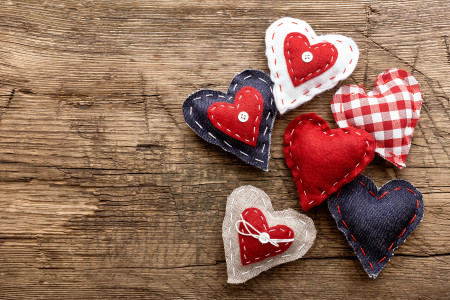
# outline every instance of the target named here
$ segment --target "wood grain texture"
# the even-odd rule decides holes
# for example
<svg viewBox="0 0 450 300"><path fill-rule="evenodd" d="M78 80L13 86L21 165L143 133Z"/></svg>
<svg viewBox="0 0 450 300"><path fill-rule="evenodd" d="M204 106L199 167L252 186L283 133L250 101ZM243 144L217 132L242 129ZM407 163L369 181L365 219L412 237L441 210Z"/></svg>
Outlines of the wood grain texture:
<svg viewBox="0 0 450 300"><path fill-rule="evenodd" d="M117 297L150 298L205 298L213 296L224 298L450 298L450 171L449 146L450 42L449 1L423 0L248 1L58 0L51 1L1 0L0 8L0 298L60 298L105 299ZM198 138L184 123L180 105L188 95L199 88L212 88L225 91L234 75L247 68L268 70L265 54L264 36L267 26L283 15L307 20L318 34L339 33L353 38L362 52L354 74L341 84L363 84L371 90L377 74L394 66L408 70L419 80L424 96L422 116L416 129L406 168L401 171L377 157L364 172L380 185L395 177L411 181L424 194L425 214L423 222L400 248L376 281L369 279L324 205L307 212L318 228L317 240L305 258L270 270L243 285L233 286L226 284L226 271L221 232L227 194L242 184L251 184L263 189L273 199L274 209L299 208L295 185L285 164L282 149L283 132L289 122L301 113L316 112L333 125L333 117L329 105L336 88L318 96L311 102L278 118L274 128L269 173L260 171Z"/></svg>

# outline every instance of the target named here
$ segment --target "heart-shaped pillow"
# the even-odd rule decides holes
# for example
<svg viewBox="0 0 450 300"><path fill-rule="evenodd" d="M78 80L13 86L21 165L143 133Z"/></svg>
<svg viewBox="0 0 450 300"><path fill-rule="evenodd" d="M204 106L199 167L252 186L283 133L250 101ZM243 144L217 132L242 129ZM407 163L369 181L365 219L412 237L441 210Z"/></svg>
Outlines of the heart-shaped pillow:
<svg viewBox="0 0 450 300"><path fill-rule="evenodd" d="M359 57L359 49L352 39L339 35L327 35L317 36L309 25L304 21L286 17L276 21L267 29L265 38L266 46L266 54L274 87L274 96L278 110L282 114L291 109L295 108L311 99L316 95L335 86L340 81L346 78L353 72Z"/></svg>
<svg viewBox="0 0 450 300"><path fill-rule="evenodd" d="M332 194L351 181L373 160L375 145L373 137L365 131L352 127L341 129L330 129L326 121L313 112L299 116L290 123L285 132L284 145L284 153L287 165L292 171L299 195L301 207L305 211L321 203Z"/></svg>
<svg viewBox="0 0 450 300"><path fill-rule="evenodd" d="M228 152L232 153L247 163L267 171L270 154L271 133L277 112L272 93L273 84L268 75L262 71L256 70L245 70L234 77L226 94L219 91L204 89L190 95L183 104L183 112L186 123L204 140L219 146Z"/></svg>
<svg viewBox="0 0 450 300"><path fill-rule="evenodd" d="M316 230L313 222L310 218L291 209L280 211L274 211L269 197L261 190L252 186L241 186L233 191L228 198L222 230L228 277L228 283L242 283L277 265L295 260L302 257L311 247L316 237Z"/></svg>
<svg viewBox="0 0 450 300"><path fill-rule="evenodd" d="M375 279L390 259L396 248L400 246L419 224L423 218L424 206L421 193L409 182L402 180L391 180L378 190L376 186L370 178L360 175L350 183L344 186L342 190L330 197L328 201L328 207L339 228L344 234L369 276Z"/></svg>
<svg viewBox="0 0 450 300"><path fill-rule="evenodd" d="M405 162L410 148L414 129L420 117L422 101L422 95L417 80L406 71L398 69L390 69L378 76L373 90L367 94L362 87L350 85L344 86L338 90L333 98L331 106L337 124L341 127L355 126L368 132L373 136L376 142L376 152L381 156L401 169L406 166Z"/></svg>

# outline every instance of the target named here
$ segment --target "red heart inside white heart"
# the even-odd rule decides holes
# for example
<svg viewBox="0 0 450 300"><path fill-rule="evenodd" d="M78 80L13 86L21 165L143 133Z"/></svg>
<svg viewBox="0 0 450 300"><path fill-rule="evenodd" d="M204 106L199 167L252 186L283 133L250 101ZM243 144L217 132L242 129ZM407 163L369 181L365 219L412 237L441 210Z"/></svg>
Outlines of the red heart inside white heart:
<svg viewBox="0 0 450 300"><path fill-rule="evenodd" d="M406 71L398 69L389 69L378 76L373 90L367 94L362 87L351 85L343 86L338 90L333 98L331 108L337 123L341 128L352 126L365 130L373 136L376 142L376 151L379 155L400 168L404 168L406 159L410 149L414 129L419 119L422 102L422 95L417 80Z"/></svg>
<svg viewBox="0 0 450 300"><path fill-rule="evenodd" d="M311 26L304 21L285 17L274 22L266 31L266 54L271 74L271 78L274 83L273 92L276 105L281 114L310 100L316 95L334 87L340 81L350 76L356 66L359 56L359 50L355 42L350 38L340 35L329 34L317 36Z"/></svg>

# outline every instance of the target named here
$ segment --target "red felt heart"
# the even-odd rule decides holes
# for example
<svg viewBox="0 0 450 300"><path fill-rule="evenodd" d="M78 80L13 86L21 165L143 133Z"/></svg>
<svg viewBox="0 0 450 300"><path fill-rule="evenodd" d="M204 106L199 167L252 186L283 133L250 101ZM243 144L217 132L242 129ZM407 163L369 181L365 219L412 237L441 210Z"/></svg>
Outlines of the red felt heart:
<svg viewBox="0 0 450 300"><path fill-rule="evenodd" d="M422 102L422 95L417 80L406 71L398 69L390 69L378 75L374 89L367 94L362 87L348 85L340 88L333 98L331 107L337 124L341 127L354 126L370 133L376 139L376 151L379 155L402 169L406 166L405 162L410 149L414 129L419 119Z"/></svg>
<svg viewBox="0 0 450 300"><path fill-rule="evenodd" d="M333 44L326 42L315 44L311 46L308 38L304 35L297 32L294 32L287 35L284 41L284 53L288 72L294 87L301 85L302 83L322 74L334 65L338 56L338 52L336 47Z"/></svg>
<svg viewBox="0 0 450 300"><path fill-rule="evenodd" d="M302 209L306 211L322 202L332 194L338 191L341 187L354 179L373 160L375 147L373 136L363 130L352 127L335 129L330 129L327 122L314 113L308 113L300 116L293 120L286 129L284 141L284 151L286 162L293 174L300 198Z"/></svg>
<svg viewBox="0 0 450 300"><path fill-rule="evenodd" d="M244 266L250 264L259 262L269 257L278 255L286 251L293 242L278 242L278 247L263 239L258 239L253 236L239 235L239 243L240 247L241 261ZM277 225L270 228L263 213L257 208L251 207L244 210L241 215L241 220L242 220L252 225L246 227L242 221L239 226L239 231L250 234L264 234L267 233L270 239L294 239L294 231L289 227L285 225ZM258 230L260 233L257 233L254 229Z"/></svg>
<svg viewBox="0 0 450 300"><path fill-rule="evenodd" d="M222 102L216 102L209 107L207 113L209 119L216 128L228 135L251 146L256 146L263 109L264 101L258 90L252 87L246 86L239 90L235 97L233 104Z"/></svg>

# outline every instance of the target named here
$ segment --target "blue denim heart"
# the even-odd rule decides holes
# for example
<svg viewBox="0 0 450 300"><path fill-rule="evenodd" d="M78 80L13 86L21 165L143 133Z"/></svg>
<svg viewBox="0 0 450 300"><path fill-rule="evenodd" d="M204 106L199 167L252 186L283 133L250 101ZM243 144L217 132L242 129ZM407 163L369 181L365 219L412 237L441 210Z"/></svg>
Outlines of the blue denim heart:
<svg viewBox="0 0 450 300"><path fill-rule="evenodd" d="M343 187L341 191L331 196L328 201L328 207L337 224L338 228L343 232L369 276L375 279L390 259L397 247L401 245L420 223L423 217L424 207L421 193L409 182L402 180L391 180L378 190L376 186L370 178L360 175L351 182Z"/></svg>
<svg viewBox="0 0 450 300"><path fill-rule="evenodd" d="M258 70L245 70L234 77L226 94L219 91L206 89L195 92L186 99L183 104L183 114L187 125L203 139L208 142L217 145L238 157L246 163L267 171L269 162L270 152L271 135L277 112L276 106L272 93L273 83L270 78L265 72ZM209 107L216 102L224 102L233 104L237 93L242 89L248 87L256 89L263 98L263 104L262 113L259 126L259 134L256 141L256 145L252 146L230 136L215 127L213 123L208 119L207 112ZM243 123L247 120L243 118Z"/></svg>

